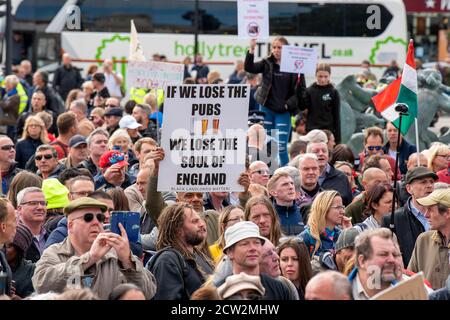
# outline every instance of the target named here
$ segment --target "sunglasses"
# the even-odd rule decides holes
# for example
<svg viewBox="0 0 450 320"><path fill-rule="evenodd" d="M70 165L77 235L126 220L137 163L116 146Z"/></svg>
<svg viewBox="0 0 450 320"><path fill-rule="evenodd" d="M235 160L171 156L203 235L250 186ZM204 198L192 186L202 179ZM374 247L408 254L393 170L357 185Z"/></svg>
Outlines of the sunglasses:
<svg viewBox="0 0 450 320"><path fill-rule="evenodd" d="M380 151L382 148L382 146L369 146L366 148L370 151L375 151L373 150Z"/></svg>
<svg viewBox="0 0 450 320"><path fill-rule="evenodd" d="M35 156L35 160L39 160L38 161L42 160L42 158L46 158L44 159L49 160L53 158L54 156L50 154L47 154L43 155L39 155Z"/></svg>
<svg viewBox="0 0 450 320"><path fill-rule="evenodd" d="M91 223L89 222L93 221L94 217L95 216L97 220L101 223L105 223L104 222L106 218L104 214L102 213L96 213L98 214L90 213L86 213L82 216L77 218L72 219L75 220L83 218L83 220L87 223Z"/></svg>
<svg viewBox="0 0 450 320"><path fill-rule="evenodd" d="M5 146L1 146L0 149L4 151L8 151L12 149L15 149L15 146L13 145L3 145Z"/></svg>

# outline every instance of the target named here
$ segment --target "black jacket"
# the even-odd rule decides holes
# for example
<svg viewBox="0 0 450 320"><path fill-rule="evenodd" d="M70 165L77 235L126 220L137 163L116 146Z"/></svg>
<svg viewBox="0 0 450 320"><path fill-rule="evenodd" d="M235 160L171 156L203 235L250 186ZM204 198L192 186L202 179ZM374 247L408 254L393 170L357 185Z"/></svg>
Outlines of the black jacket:
<svg viewBox="0 0 450 320"><path fill-rule="evenodd" d="M32 294L34 291L33 285L31 280L34 273L35 268L35 264L31 262L24 259L21 259L17 268L12 272L12 278L15 282L16 294L20 297L24 298Z"/></svg>
<svg viewBox="0 0 450 320"><path fill-rule="evenodd" d="M330 173L326 173L325 179L321 185L321 188L325 190L335 190L339 192L342 198L344 206L346 206L352 202L352 193L350 184L349 184L347 176L341 172L336 170L333 166L329 166L331 167Z"/></svg>
<svg viewBox="0 0 450 320"><path fill-rule="evenodd" d="M413 251L416 241L416 240L420 233L424 232L425 230L423 226L417 218L412 214L410 207L410 201L413 199L410 197L404 207L400 208L395 211L394 216L395 233L397 237L402 255L405 268L407 267ZM390 228L389 227L391 215L383 216L382 227Z"/></svg>
<svg viewBox="0 0 450 320"><path fill-rule="evenodd" d="M78 168L84 168L89 170L89 171L92 175L94 177L101 173L101 171L100 171L90 157L88 160L85 160L81 162L78 166Z"/></svg>
<svg viewBox="0 0 450 320"><path fill-rule="evenodd" d="M274 57L270 56L255 63L254 60L254 55L247 51L244 68L248 72L256 74L262 73L262 81L256 92L255 96L256 102L263 106L265 106L272 87L274 63L276 63ZM303 74L300 75L300 81L297 82L298 78L297 74L289 73L290 79L290 83L288 97L286 100L287 109L283 106L279 106L274 112L280 113L289 112L294 115L299 112L299 105L298 107L299 99L298 98L306 88L306 82Z"/></svg>
<svg viewBox="0 0 450 320"><path fill-rule="evenodd" d="M416 146L409 143L403 138L401 143L399 147L399 168L402 175L406 174L407 170L407 162L410 155L416 152L417 152L417 150ZM389 154L389 149L390 145L388 141L383 147L383 149L382 149L385 154Z"/></svg>
<svg viewBox="0 0 450 320"><path fill-rule="evenodd" d="M198 289L205 282L206 278L199 270L195 261L191 259L184 258L177 250L171 248L169 249L162 250L152 257L147 266L147 268L152 272L156 279L157 283L157 290L153 300L189 300L192 293Z"/></svg>
<svg viewBox="0 0 450 320"><path fill-rule="evenodd" d="M27 162L35 153L37 147L43 144L41 140L37 140L33 139L30 137L26 138L28 139L21 140L17 142L16 147L16 156L17 166L22 169L24 169Z"/></svg>
<svg viewBox="0 0 450 320"><path fill-rule="evenodd" d="M13 163L7 173L3 176L2 177L2 193L6 195L13 178L15 177L15 175L19 173L23 169L18 168L17 163Z"/></svg>
<svg viewBox="0 0 450 320"><path fill-rule="evenodd" d="M5 294L8 296L12 295L11 294L11 287L12 273L8 263L7 262L6 257L4 253L3 248L0 247L0 273L6 273L6 283L3 282L4 280L3 278L1 279L2 283L1 285L6 285L5 290Z"/></svg>
<svg viewBox="0 0 450 320"><path fill-rule="evenodd" d="M66 66L62 65L56 70L53 81L53 88L55 88L62 98L65 101L70 90L80 88L83 81L82 77L81 77L79 69L71 65L67 68Z"/></svg>
<svg viewBox="0 0 450 320"><path fill-rule="evenodd" d="M336 144L339 144L341 139L340 118L340 99L339 94L332 84L329 84L325 86L319 86L316 82L306 89L304 95L301 97L299 105L300 110L308 110L306 125L306 129L308 132L314 129L326 129L331 130L336 140Z"/></svg>

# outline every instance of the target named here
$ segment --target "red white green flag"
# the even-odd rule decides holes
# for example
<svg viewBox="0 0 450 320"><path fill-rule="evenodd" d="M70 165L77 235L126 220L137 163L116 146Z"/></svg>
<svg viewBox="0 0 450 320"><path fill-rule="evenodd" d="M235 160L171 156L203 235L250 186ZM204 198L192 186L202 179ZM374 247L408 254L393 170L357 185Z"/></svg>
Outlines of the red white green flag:
<svg viewBox="0 0 450 320"><path fill-rule="evenodd" d="M404 135L406 135L410 127L414 122L417 115L418 106L417 97L418 88L417 83L417 75L414 57L414 50L413 41L411 40L409 44L406 62L405 62L401 78L397 79L389 85L381 92L372 98L376 109L387 120L393 123L394 126ZM409 107L408 115L402 116L402 124L400 129L399 127L399 113L395 111L395 106L400 103L404 103Z"/></svg>

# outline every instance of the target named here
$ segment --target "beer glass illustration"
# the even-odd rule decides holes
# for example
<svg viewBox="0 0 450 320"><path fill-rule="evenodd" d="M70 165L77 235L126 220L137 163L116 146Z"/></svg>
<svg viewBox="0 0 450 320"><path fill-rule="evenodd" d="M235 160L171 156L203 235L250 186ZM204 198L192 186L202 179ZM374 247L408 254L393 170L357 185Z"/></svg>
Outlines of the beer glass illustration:
<svg viewBox="0 0 450 320"><path fill-rule="evenodd" d="M213 121L213 134L217 134L219 131L219 118L214 118Z"/></svg>
<svg viewBox="0 0 450 320"><path fill-rule="evenodd" d="M206 135L205 134L208 128L208 120L209 119L205 118L201 120L202 122L202 135Z"/></svg>

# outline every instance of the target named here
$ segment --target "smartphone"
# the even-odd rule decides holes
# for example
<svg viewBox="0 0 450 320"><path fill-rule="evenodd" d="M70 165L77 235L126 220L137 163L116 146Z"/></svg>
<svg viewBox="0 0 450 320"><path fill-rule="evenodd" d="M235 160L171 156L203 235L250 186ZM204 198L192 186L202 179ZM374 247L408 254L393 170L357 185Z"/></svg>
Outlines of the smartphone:
<svg viewBox="0 0 450 320"><path fill-rule="evenodd" d="M140 212L124 211L112 211L111 214L110 225L110 230L115 233L121 235L121 232L118 225L120 222L126 231L129 241L135 243L138 241L140 229Z"/></svg>

